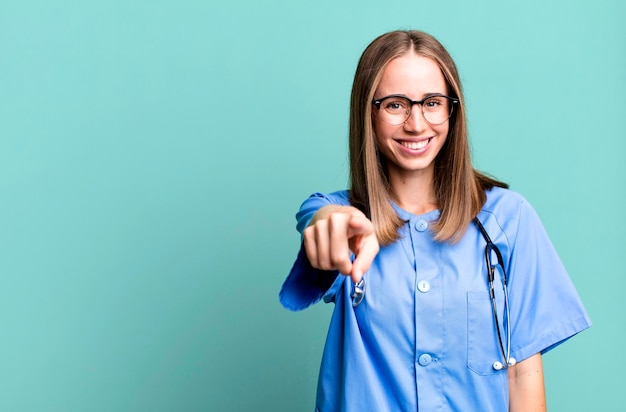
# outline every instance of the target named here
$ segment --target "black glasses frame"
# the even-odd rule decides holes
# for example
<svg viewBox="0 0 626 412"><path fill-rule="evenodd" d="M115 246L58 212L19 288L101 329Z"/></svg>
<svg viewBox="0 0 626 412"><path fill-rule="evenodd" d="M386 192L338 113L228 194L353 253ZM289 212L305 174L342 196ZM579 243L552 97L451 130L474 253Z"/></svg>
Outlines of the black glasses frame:
<svg viewBox="0 0 626 412"><path fill-rule="evenodd" d="M401 98L405 100L409 103L409 110L407 115L405 121L410 117L412 113L412 109L414 105L420 105L421 109L422 115L427 122L434 125L442 124L450 118L454 112L454 105L459 103L459 99L438 93L428 95L421 100L413 100L408 97L404 95L395 94L386 96L379 99L373 99L372 104L379 110L381 109L381 105L384 100L391 98ZM428 100L435 97L442 97L447 99L451 101L450 112L448 116L445 120L440 123L433 123L428 120L424 112L424 103Z"/></svg>

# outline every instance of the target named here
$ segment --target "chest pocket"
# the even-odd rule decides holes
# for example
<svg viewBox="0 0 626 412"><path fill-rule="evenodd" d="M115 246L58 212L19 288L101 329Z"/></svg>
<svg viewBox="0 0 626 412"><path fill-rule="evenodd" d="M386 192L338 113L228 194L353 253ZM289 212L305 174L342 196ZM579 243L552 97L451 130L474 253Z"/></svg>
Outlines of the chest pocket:
<svg viewBox="0 0 626 412"><path fill-rule="evenodd" d="M504 369L499 371L494 369L494 362L498 361L502 362L502 358L497 335L495 321L493 315L489 291L471 292L467 293L468 334L467 332L467 366L475 373L479 375L488 375L506 372ZM502 290L496 290L496 304L498 312L498 318L502 322L504 310L504 294ZM507 339L504 335L502 339Z"/></svg>

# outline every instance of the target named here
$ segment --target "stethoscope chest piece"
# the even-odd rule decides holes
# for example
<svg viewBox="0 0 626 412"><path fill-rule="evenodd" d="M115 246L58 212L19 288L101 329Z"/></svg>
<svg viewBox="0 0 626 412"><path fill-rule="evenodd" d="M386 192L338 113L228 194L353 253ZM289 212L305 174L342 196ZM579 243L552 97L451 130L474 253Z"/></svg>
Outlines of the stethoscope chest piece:
<svg viewBox="0 0 626 412"><path fill-rule="evenodd" d="M363 277L358 283L354 284L353 288L353 292L351 296L352 298L352 303L353 307L355 307L359 305L363 300L365 295L366 285L365 280Z"/></svg>

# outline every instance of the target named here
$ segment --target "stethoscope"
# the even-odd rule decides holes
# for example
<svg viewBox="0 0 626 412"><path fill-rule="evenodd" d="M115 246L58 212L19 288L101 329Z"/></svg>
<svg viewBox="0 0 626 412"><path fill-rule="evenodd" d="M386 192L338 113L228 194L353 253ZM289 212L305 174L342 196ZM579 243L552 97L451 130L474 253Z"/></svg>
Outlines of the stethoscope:
<svg viewBox="0 0 626 412"><path fill-rule="evenodd" d="M516 359L510 355L511 330L510 323L509 296L507 286L507 276L502 255L498 247L493 243L479 219L476 216L473 220L486 242L486 245L484 254L488 277L489 294L492 308L492 312L498 339L501 356L501 361L494 361L493 368L500 371L516 364ZM504 296L504 314L505 318L502 326L499 320L495 295L494 279L496 270L500 273ZM363 301L366 289L366 282L364 276L359 282L353 285L353 290L351 295L353 308L357 306ZM495 265L491 263L492 254L494 254L497 260ZM506 343L503 339L504 334L506 334Z"/></svg>
<svg viewBox="0 0 626 412"><path fill-rule="evenodd" d="M496 371L515 365L516 359L510 355L511 332L510 320L509 299L507 284L508 280L502 256L498 247L493 243L479 219L476 216L473 220L479 229L486 242L485 253L485 260L488 276L489 291L494 321L502 357L502 362L498 361L494 362L493 367ZM501 274L501 279L504 295L504 314L506 323L501 326L498 315L495 294L494 282L496 270ZM497 261L494 266L491 261L492 253L495 254ZM506 334L506 349L502 337L503 335L502 328Z"/></svg>

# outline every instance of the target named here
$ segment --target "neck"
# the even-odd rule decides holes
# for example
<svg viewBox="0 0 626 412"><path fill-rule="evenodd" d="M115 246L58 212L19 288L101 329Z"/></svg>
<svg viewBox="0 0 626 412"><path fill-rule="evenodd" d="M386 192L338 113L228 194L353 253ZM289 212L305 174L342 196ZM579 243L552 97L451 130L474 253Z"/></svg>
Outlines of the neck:
<svg viewBox="0 0 626 412"><path fill-rule="evenodd" d="M434 187L434 177L433 170L426 170L419 173L392 173L390 170L389 179L391 188L393 193L394 201L403 209L412 214L419 215L427 213L437 209L439 207Z"/></svg>

